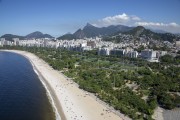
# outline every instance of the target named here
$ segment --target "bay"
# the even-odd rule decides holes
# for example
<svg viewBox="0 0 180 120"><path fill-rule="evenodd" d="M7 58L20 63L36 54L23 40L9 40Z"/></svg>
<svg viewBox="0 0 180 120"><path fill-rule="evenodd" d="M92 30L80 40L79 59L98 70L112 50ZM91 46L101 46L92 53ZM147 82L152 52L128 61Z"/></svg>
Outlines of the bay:
<svg viewBox="0 0 180 120"><path fill-rule="evenodd" d="M55 114L49 101L47 96L46 91L39 79L37 75L34 71L32 66L30 62L24 57L15 53L5 52L0 52L0 120L55 120Z"/></svg>

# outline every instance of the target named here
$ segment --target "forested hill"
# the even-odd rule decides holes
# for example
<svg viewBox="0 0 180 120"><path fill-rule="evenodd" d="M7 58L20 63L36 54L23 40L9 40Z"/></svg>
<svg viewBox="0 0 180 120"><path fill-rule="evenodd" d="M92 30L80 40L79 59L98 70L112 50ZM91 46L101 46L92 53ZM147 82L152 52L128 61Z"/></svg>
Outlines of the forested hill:
<svg viewBox="0 0 180 120"><path fill-rule="evenodd" d="M6 35L2 35L1 38L6 38L4 39L12 41L13 38L20 38L18 39L22 40L26 38L23 36L16 35L10 34L4 34Z"/></svg>
<svg viewBox="0 0 180 120"><path fill-rule="evenodd" d="M55 38L48 34L44 34L41 32L37 31L32 33L31 33L25 36L21 36L17 35L9 34L2 35L0 38L5 38L7 40L12 41L13 38L19 38L20 40L31 39L45 38Z"/></svg>
<svg viewBox="0 0 180 120"><path fill-rule="evenodd" d="M158 33L154 32L149 29L147 29L142 26L138 26L130 30L125 32L120 32L122 31L112 34L113 35L104 36L104 40L108 41L112 41L115 40L116 42L120 42L121 40L119 38L120 36L125 35L130 35L134 38L132 39L136 39L142 37L150 39L162 41L166 41L173 42L180 39L180 36L175 34L169 33Z"/></svg>

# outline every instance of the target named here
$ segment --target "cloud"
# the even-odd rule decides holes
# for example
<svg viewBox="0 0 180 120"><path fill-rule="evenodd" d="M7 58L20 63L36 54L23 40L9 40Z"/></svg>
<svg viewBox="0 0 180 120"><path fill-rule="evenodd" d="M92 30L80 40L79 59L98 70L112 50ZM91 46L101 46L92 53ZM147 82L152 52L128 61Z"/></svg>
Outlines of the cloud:
<svg viewBox="0 0 180 120"><path fill-rule="evenodd" d="M180 25L174 22L170 23L166 23L152 22L136 22L135 25L140 26L142 26L153 29L157 29L164 30L168 32L176 33L180 33Z"/></svg>
<svg viewBox="0 0 180 120"><path fill-rule="evenodd" d="M136 16L131 16L132 20L136 21L140 21L142 19Z"/></svg>
<svg viewBox="0 0 180 120"><path fill-rule="evenodd" d="M112 16L109 16L93 22L92 25L93 25L97 27L104 27L112 25L119 25L136 26L143 26L147 28L153 29L162 30L169 32L176 33L180 33L180 25L174 22L169 23L157 22L151 22L144 20L141 18L135 15L129 15L125 13L121 14Z"/></svg>
<svg viewBox="0 0 180 120"><path fill-rule="evenodd" d="M165 24L165 23L151 22L136 22L135 25L146 26L153 27L151 26L158 27L179 27L179 25L178 24L173 22L171 23Z"/></svg>
<svg viewBox="0 0 180 120"><path fill-rule="evenodd" d="M142 20L138 17L134 15L127 15L126 13L122 13L124 14L121 14L113 16L106 17L97 21L93 23L94 26L101 27L112 25L116 25L120 24L125 25L128 23L132 22L133 21L138 21Z"/></svg>

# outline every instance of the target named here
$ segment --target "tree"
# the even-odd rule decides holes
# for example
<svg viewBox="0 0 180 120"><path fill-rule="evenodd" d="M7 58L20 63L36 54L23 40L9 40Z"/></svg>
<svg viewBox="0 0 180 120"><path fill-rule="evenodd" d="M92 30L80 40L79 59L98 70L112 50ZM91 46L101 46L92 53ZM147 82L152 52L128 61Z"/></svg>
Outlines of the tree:
<svg viewBox="0 0 180 120"><path fill-rule="evenodd" d="M173 63L174 59L173 56L166 54L168 55L165 55L161 57L160 58L161 63L162 62Z"/></svg>

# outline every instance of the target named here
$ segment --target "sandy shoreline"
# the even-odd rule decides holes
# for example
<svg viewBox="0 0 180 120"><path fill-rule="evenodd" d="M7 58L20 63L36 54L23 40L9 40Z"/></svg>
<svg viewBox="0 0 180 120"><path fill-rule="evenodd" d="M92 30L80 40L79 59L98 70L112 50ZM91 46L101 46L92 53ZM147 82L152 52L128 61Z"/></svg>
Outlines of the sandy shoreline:
<svg viewBox="0 0 180 120"><path fill-rule="evenodd" d="M58 100L57 96L56 96L54 91L49 84L37 69L34 65L33 66L33 68L41 81L44 86L46 90L51 103L55 112L56 120L66 120L66 118L63 111L62 107ZM31 64L33 64L32 62L31 62L30 60Z"/></svg>
<svg viewBox="0 0 180 120"><path fill-rule="evenodd" d="M34 68L36 70L39 77L42 81L41 82L45 84L46 88L50 93L49 93L52 97L58 113L60 114L62 120L113 120L117 120L130 119L121 114L117 115L113 112L106 107L108 106L101 104L96 99L96 98L91 95L88 94L84 91L78 88L76 84L70 80L59 71L53 69L46 63L44 61L33 54L28 52L15 50L5 50L9 52L14 52L24 56L30 61Z"/></svg>

